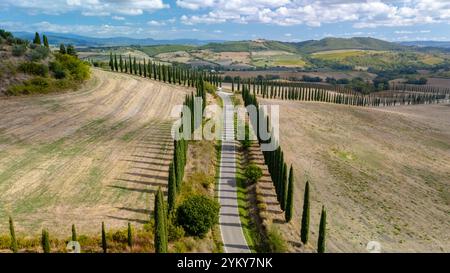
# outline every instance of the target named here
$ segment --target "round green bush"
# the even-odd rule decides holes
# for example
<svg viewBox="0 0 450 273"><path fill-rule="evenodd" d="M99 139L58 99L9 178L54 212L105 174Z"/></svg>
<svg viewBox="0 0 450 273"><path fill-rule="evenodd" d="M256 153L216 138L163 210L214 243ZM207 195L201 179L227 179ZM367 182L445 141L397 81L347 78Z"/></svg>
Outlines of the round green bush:
<svg viewBox="0 0 450 273"><path fill-rule="evenodd" d="M250 183L255 183L261 178L263 174L261 168L253 164L247 166L244 174L247 179Z"/></svg>
<svg viewBox="0 0 450 273"><path fill-rule="evenodd" d="M185 200L179 207L177 210L177 221L183 228L188 235L197 236L203 237L218 221L218 217L220 206L216 201L212 199L202 195L194 195Z"/></svg>

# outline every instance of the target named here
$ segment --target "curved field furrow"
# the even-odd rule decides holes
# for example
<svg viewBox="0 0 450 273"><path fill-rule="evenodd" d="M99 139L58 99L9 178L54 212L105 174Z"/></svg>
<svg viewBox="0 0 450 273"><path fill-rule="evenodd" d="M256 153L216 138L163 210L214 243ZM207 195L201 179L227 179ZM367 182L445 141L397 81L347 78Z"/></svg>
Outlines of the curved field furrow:
<svg viewBox="0 0 450 273"><path fill-rule="evenodd" d="M160 186L166 187L168 165L172 154L172 140L170 136L172 121L169 115L172 107L183 102L185 94L190 90L183 87L168 85L142 78L115 73L94 70L92 80L78 92L31 97L0 99L0 193L0 218L5 219L9 214L15 218L18 231L37 235L44 226L54 235L63 237L69 235L72 222L76 224L81 233L97 233L103 220L108 227L125 227L127 223L141 224L149 219L154 191ZM7 221L0 221L0 233L7 233Z"/></svg>

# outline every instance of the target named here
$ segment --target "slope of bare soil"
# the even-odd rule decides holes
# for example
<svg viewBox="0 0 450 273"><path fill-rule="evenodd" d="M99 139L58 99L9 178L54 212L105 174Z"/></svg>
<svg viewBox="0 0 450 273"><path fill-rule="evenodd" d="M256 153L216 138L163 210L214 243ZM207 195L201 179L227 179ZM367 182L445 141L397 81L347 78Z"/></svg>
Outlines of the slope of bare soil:
<svg viewBox="0 0 450 273"><path fill-rule="evenodd" d="M371 240L380 241L383 252L450 252L450 217L450 105L424 105L374 109L317 103L308 103L271 100L261 100L266 104L280 104L281 142L288 163L293 163L296 173L295 215L291 224L279 223L291 245L291 251L301 251L299 243L300 220L303 201L303 193L306 176L311 182L311 226L310 243L312 247L316 247L321 206L326 205L328 212L328 229L327 252L366 252L366 244Z"/></svg>
<svg viewBox="0 0 450 273"><path fill-rule="evenodd" d="M170 112L173 105L182 103L187 88L168 85L137 77L93 69L93 77L80 92L47 96L38 96L0 99L0 195L0 233L7 233L8 215L13 215L19 233L39 234L41 227L47 227L52 235L70 236L70 224L75 223L80 234L99 233L102 220L109 227L125 227L128 220L134 225L143 223L148 220L153 206L153 193L157 187L166 185L166 173L172 152L172 140L170 136L171 121Z"/></svg>

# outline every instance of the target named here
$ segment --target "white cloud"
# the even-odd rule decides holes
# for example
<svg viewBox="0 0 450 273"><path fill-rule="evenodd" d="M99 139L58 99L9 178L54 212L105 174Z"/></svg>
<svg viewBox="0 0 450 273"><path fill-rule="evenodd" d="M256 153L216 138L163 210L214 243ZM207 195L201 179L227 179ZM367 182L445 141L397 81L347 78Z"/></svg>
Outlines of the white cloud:
<svg viewBox="0 0 450 273"><path fill-rule="evenodd" d="M151 20L152 21L148 21L147 24L153 26L161 26L166 25L166 23L161 21Z"/></svg>
<svg viewBox="0 0 450 273"><path fill-rule="evenodd" d="M177 21L176 20L175 18L170 18L172 19L162 20L151 20L147 22L148 25L153 26L164 26L169 24L173 24Z"/></svg>
<svg viewBox="0 0 450 273"><path fill-rule="evenodd" d="M209 24L229 22L246 23L253 22L280 25L304 25L316 27L326 23L351 22L355 28L374 28L380 26L394 27L446 22L450 24L450 0L401 0L397 1L385 0L368 0L364 1L348 0L324 0L320 1L310 0L177 0L177 6L199 12L193 15L184 15L180 18L183 23L191 25L200 23Z"/></svg>
<svg viewBox="0 0 450 273"><path fill-rule="evenodd" d="M19 22L14 22L8 21L4 22L0 21L0 28L5 27L10 31L25 31L32 32L37 31L43 33L47 32L66 33L77 33L77 34L95 37L107 37L124 36L133 37L137 35L143 35L147 36L160 34L160 31L152 29L133 26L121 25L111 25L107 24L99 25L82 25L78 24L72 25L68 25L54 24L46 21L30 24L26 24Z"/></svg>
<svg viewBox="0 0 450 273"><path fill-rule="evenodd" d="M113 16L112 19L116 20L121 21L125 20L125 17L119 16Z"/></svg>
<svg viewBox="0 0 450 273"><path fill-rule="evenodd" d="M113 14L130 15L140 15L146 12L150 12L170 7L161 0L2 0L4 6L20 8L27 10L31 14L36 14L40 13L47 14L63 14L72 11L79 11L86 16L109 16Z"/></svg>

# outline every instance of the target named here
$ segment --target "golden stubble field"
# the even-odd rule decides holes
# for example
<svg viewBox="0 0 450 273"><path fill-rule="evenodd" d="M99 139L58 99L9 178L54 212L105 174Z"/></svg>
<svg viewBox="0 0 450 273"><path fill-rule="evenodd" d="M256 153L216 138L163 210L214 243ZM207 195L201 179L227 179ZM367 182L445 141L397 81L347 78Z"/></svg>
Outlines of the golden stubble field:
<svg viewBox="0 0 450 273"><path fill-rule="evenodd" d="M380 242L384 252L450 252L450 145L450 105L423 105L373 109L320 103L294 102L275 100L260 100L265 104L280 104L281 144L288 162L293 164L296 171L295 216L291 224L279 224L290 244L292 251L299 251L299 230L305 180L309 178L311 185L311 226L310 245L316 247L321 206L325 205L328 211L328 229L327 252L366 252L366 244L372 240Z"/></svg>
<svg viewBox="0 0 450 273"><path fill-rule="evenodd" d="M44 226L55 236L69 236L72 223L77 225L79 232L85 234L99 233L102 220L110 228L124 228L128 221L137 226L148 221L153 205L153 194L157 187L167 185L167 170L172 154L173 143L170 134L172 123L170 112L173 105L182 103L188 89L137 77L93 69L93 78L80 91L53 95L15 98L0 98L0 234L8 233L8 215L13 216L17 232L28 234L39 234Z"/></svg>

